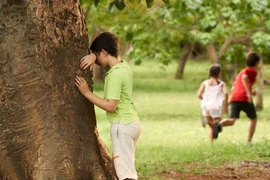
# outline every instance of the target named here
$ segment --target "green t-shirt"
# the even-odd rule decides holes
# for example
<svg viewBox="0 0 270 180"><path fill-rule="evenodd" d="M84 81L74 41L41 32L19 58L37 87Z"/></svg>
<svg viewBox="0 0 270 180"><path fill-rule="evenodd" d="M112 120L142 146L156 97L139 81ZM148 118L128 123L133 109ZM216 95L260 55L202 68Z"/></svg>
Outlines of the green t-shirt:
<svg viewBox="0 0 270 180"><path fill-rule="evenodd" d="M133 101L132 94L132 71L130 67L125 61L120 61L122 62L115 65L106 73L105 77L104 94L104 99L119 100L118 103L116 110L113 113L107 112L107 117L111 123L118 123L120 119L124 124L128 124L133 122L139 120Z"/></svg>

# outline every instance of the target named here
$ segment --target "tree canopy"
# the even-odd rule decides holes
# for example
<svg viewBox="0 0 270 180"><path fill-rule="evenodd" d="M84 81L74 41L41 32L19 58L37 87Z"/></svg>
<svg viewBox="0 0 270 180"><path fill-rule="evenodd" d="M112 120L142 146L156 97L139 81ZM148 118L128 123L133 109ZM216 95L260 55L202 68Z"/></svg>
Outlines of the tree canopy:
<svg viewBox="0 0 270 180"><path fill-rule="evenodd" d="M112 1L104 0L99 1L94 1L96 5L84 4L85 9L91 5L91 13L88 13L88 26L90 34L95 29L109 30L121 37L122 42L132 44L128 54L135 62L139 63L146 58L154 58L165 64L169 63L173 59L177 59L183 52L182 44L187 42L192 43L199 43L202 47L212 44L216 51L218 63L234 63L243 57L247 49L252 49L260 52L264 57L265 62L269 54L268 50L270 46L270 6L268 0L214 0L210 1L206 0L186 0L156 1L124 0L120 1L116 0Z"/></svg>

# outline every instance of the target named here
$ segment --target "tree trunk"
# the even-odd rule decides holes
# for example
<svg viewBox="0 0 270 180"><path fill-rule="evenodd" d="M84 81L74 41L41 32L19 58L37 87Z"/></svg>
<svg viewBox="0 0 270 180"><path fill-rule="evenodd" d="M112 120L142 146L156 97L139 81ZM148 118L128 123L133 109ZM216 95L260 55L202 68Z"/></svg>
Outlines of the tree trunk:
<svg viewBox="0 0 270 180"><path fill-rule="evenodd" d="M183 75L185 65L187 61L191 55L192 51L193 51L194 45L196 43L189 44L191 43L187 43L183 46L186 46L184 47L185 49L185 53L179 60L179 61L176 74L175 78L177 79L181 79Z"/></svg>
<svg viewBox="0 0 270 180"><path fill-rule="evenodd" d="M207 44L206 47L207 52L209 59L212 65L213 64L218 63L218 60L219 58L217 54L216 49L214 45L215 44Z"/></svg>
<svg viewBox="0 0 270 180"><path fill-rule="evenodd" d="M0 107L0 179L7 179L21 180L34 179L38 180L47 179L67 180L86 179L114 179L111 159L97 132L95 119L94 106L82 96L74 85L74 76L80 75L86 78L88 82L92 82L91 78L92 74L88 71L79 70L79 59L88 53L88 41L87 30L84 16L78 0L66 0L48 1L38 0L34 1L24 0L1 0L0 5Z"/></svg>
<svg viewBox="0 0 270 180"><path fill-rule="evenodd" d="M256 107L257 110L262 110L263 108L263 99L264 83L263 67L263 61L261 58L260 64L260 68L258 70L258 74L256 79L257 91Z"/></svg>

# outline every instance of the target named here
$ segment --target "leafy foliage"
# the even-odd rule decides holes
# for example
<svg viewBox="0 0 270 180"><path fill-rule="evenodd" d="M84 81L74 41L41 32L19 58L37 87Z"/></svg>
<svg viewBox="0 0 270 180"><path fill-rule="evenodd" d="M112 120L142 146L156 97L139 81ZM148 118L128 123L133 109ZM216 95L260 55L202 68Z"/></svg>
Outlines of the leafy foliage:
<svg viewBox="0 0 270 180"><path fill-rule="evenodd" d="M87 21L90 35L96 29L103 31L110 31L116 34L120 37L123 44L130 44L130 48L128 53L130 58L139 64L146 58L158 60L164 64L168 64L173 59L178 59L184 50L182 47L184 43L191 42L201 43L202 47L208 44L214 44L218 51L230 38L231 42L224 55L220 54L221 63L238 63L228 59L233 59L239 61L243 61L239 56L239 51L247 51L247 48L238 48L242 46L253 46L253 49L265 54L264 58L267 62L267 50L269 47L270 23L270 6L268 0L221 0L217 1L199 0L167 0L159 1L150 0L146 1L136 0L101 0L95 1L95 6L92 5L91 11L88 15Z"/></svg>
<svg viewBox="0 0 270 180"><path fill-rule="evenodd" d="M105 3L109 3L108 11L112 13L113 12L113 8L115 7L119 10L123 10L126 6L126 4L128 4L137 5L141 3L141 0L80 0L81 4L85 4L90 2L90 3L94 1L95 6L99 5L101 2L101 4ZM146 3L148 8L151 8L154 4L154 0L145 0ZM163 0L164 3L169 4L169 0Z"/></svg>

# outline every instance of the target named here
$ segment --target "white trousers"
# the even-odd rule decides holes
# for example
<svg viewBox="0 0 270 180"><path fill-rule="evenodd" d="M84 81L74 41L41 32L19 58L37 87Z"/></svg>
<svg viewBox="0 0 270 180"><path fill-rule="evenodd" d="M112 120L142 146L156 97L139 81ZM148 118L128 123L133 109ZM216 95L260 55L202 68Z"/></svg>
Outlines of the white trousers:
<svg viewBox="0 0 270 180"><path fill-rule="evenodd" d="M113 160L117 176L118 176L119 180L122 180L126 178L134 179L138 179L137 173L134 162L135 158L135 149L136 143L140 135L141 131L141 126L140 121L137 121L126 125L121 121L120 120L118 124L111 124L110 133L112 142Z"/></svg>

